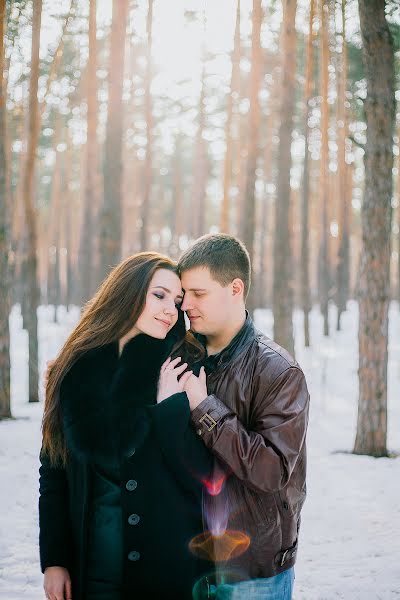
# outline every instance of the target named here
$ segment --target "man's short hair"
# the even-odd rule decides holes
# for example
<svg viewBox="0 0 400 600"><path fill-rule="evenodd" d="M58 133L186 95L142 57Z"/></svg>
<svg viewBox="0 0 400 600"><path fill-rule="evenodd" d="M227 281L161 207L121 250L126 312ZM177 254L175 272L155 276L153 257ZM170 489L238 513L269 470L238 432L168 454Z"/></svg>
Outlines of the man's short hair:
<svg viewBox="0 0 400 600"><path fill-rule="evenodd" d="M246 299L250 288L251 278L251 267L250 258L247 249L241 241L233 236L222 233L215 234L206 234L198 239L183 253L178 262L178 267L179 273L195 268L202 267L206 267L209 269L211 276L223 286L226 286L236 278L240 278L244 284L244 299Z"/></svg>

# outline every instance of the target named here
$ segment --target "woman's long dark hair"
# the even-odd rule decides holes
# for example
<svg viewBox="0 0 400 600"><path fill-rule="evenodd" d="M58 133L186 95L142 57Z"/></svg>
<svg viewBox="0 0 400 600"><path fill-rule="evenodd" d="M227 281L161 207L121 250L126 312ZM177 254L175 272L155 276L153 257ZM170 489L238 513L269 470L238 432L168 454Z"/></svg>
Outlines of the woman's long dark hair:
<svg viewBox="0 0 400 600"><path fill-rule="evenodd" d="M42 450L49 458L52 464L67 463L67 451L63 431L59 391L62 380L78 358L90 350L118 340L130 330L143 311L150 282L157 269L166 269L178 274L176 263L166 256L153 252L142 252L126 259L114 268L101 285L95 295L86 305L80 320L68 338L49 370L46 391L44 414L42 422L43 441ZM181 328L182 337L178 339L172 351L173 356L181 355L185 361L192 362L201 358L203 351L202 347L190 332L186 332Z"/></svg>

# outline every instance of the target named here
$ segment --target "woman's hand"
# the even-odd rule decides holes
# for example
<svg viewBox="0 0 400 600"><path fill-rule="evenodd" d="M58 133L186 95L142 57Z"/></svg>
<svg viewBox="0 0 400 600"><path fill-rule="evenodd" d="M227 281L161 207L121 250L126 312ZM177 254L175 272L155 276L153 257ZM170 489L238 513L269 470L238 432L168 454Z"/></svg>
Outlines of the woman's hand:
<svg viewBox="0 0 400 600"><path fill-rule="evenodd" d="M44 577L44 588L47 600L72 600L72 592L71 581L68 570L62 567L55 566L45 568Z"/></svg>
<svg viewBox="0 0 400 600"><path fill-rule="evenodd" d="M159 403L174 394L182 392L187 381L192 376L192 371L188 371L182 375L178 382L178 376L182 374L187 367L187 363L177 366L181 362L181 358L179 356L173 360L169 357L163 364L161 368L158 388L157 403Z"/></svg>

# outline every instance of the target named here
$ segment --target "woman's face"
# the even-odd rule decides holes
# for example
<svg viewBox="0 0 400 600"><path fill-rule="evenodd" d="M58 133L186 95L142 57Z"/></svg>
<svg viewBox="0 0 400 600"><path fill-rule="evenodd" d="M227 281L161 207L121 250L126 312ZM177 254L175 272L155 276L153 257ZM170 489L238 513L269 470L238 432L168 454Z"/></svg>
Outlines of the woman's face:
<svg viewBox="0 0 400 600"><path fill-rule="evenodd" d="M178 320L178 307L182 304L183 296L180 279L174 272L162 268L157 270L151 279L146 298L145 306L140 316L135 325L135 329L137 333L143 333L155 338L164 339L168 333Z"/></svg>

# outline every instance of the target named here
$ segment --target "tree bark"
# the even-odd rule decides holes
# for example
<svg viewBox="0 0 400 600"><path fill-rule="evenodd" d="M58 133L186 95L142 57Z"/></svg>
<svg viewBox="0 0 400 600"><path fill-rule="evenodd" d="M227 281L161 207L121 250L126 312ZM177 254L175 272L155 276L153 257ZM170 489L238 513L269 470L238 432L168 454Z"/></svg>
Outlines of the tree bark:
<svg viewBox="0 0 400 600"><path fill-rule="evenodd" d="M5 145L6 137L6 89L4 77L4 63L5 55L4 48L5 0L0 0L0 419L11 418L10 375L10 344L9 315L11 306L10 297L10 284L8 262L10 243L10 224L8 207L7 180L7 150Z"/></svg>
<svg viewBox="0 0 400 600"><path fill-rule="evenodd" d="M339 219L339 245L337 269L337 290L336 294L337 314L337 330L341 329L341 313L346 310L350 284L350 259L349 255L350 241L349 227L350 207L351 196L349 196L348 179L347 175L348 167L345 160L346 154L347 118L347 113L345 104L346 100L347 68L347 48L345 35L346 33L345 25L346 21L345 8L345 0L342 0L341 12L342 16L342 49L339 74L338 91L338 120L339 124L338 143L338 174L340 214Z"/></svg>
<svg viewBox="0 0 400 600"><path fill-rule="evenodd" d="M234 38L234 46L232 54L232 66L230 88L227 101L225 133L226 147L226 151L224 164L223 195L221 215L220 230L227 233L230 231L230 198L232 175L233 153L233 141L232 130L233 112L234 104L238 103L240 72L240 53L241 49L240 40L240 0L237 0L235 33Z"/></svg>
<svg viewBox="0 0 400 600"><path fill-rule="evenodd" d="M191 238L197 238L204 234L205 222L206 188L207 176L207 146L203 135L205 127L205 108L204 104L205 92L205 67L206 57L205 46L203 43L202 62L201 87L198 108L198 128L195 142L192 191L192 207L191 230Z"/></svg>
<svg viewBox="0 0 400 600"><path fill-rule="evenodd" d="M261 28L263 16L261 0L253 0L252 23L251 71L250 74L250 97L249 120L249 131L247 149L246 184L241 223L240 236L248 251L252 265L254 260L254 240L256 223L255 222L256 206L255 189L257 164L260 152L259 145L259 137L261 109L260 108L259 94L262 75L262 55L260 39ZM255 308L254 287L250 289L247 301L248 310L252 311Z"/></svg>
<svg viewBox="0 0 400 600"><path fill-rule="evenodd" d="M41 17L42 7L42 0L36 0L33 4L32 39L31 65L30 70L29 113L29 124L26 160L22 190L26 218L27 232L27 253L23 272L27 278L27 298L26 327L28 331L29 349L29 402L35 402L39 401L38 392L39 375L38 370L38 347L37 310L39 302L39 289L37 271L37 218L35 204L35 171L36 153L40 128L38 99L39 55Z"/></svg>
<svg viewBox="0 0 400 600"><path fill-rule="evenodd" d="M147 55L145 85L145 108L146 130L146 151L144 169L144 181L141 211L140 245L142 251L146 250L148 246L149 222L152 184L153 179L152 175L153 161L153 126L152 103L151 91L152 75L152 37L153 15L153 0L148 0L147 29Z"/></svg>
<svg viewBox="0 0 400 600"><path fill-rule="evenodd" d="M325 336L329 336L329 321L328 317L329 299L330 277L330 248L329 250L330 235L328 211L329 198L328 153L328 138L329 116L328 97L329 55L328 32L328 7L327 0L321 0L320 9L320 15L321 31L320 36L321 58L320 62L321 78L321 146L320 169L321 209L321 236L319 252L318 269L318 278L320 307L323 318L323 331Z"/></svg>
<svg viewBox="0 0 400 600"><path fill-rule="evenodd" d="M96 20L96 0L90 0L89 11L89 55L87 69L87 129L86 152L86 163L83 224L80 245L80 296L81 304L85 303L94 293L96 286L96 270L94 246L96 237L97 225L94 221L98 214L99 200L98 156L97 147L97 83L96 79L97 61Z"/></svg>
<svg viewBox="0 0 400 600"><path fill-rule="evenodd" d="M392 139L395 109L394 86L394 54L393 41L385 16L385 3L380 0L359 0L359 8L364 61L367 84L367 95L364 105L367 124L367 137L364 160L365 168L365 191L361 214L362 226L362 248L360 262L359 288L359 394L357 432L353 453L380 456L387 456L387 374L388 352L388 313L390 296L391 206L392 189L393 143Z"/></svg>
<svg viewBox="0 0 400 600"><path fill-rule="evenodd" d="M113 14L111 30L111 42L108 81L108 109L103 171L104 175L104 192L101 219L99 280L103 279L110 269L118 263L121 257L122 224L121 220L122 206L122 141L123 107L122 98L126 31L129 0L113 0Z"/></svg>
<svg viewBox="0 0 400 600"><path fill-rule="evenodd" d="M293 303L292 272L291 233L289 223L291 190L290 185L291 149L295 92L296 56L296 38L295 21L297 5L296 0L286 0L284 4L284 12L282 38L282 72L283 78L281 96L279 140L278 171L277 193L275 223L274 254L273 308L274 320L274 339L290 352L294 354L294 344L292 318Z"/></svg>
<svg viewBox="0 0 400 600"><path fill-rule="evenodd" d="M313 47L313 28L315 5L315 0L311 0L310 4L309 21L309 33L307 43L306 76L304 100L305 105L304 120L304 128L305 150L303 170L302 203L301 236L301 292L302 306L304 318L304 343L305 347L310 347L310 342L309 314L311 310L310 283L309 263L310 259L309 240L310 170L309 143L310 131L308 123L311 115L311 111L310 102L313 95L313 66L314 62Z"/></svg>

